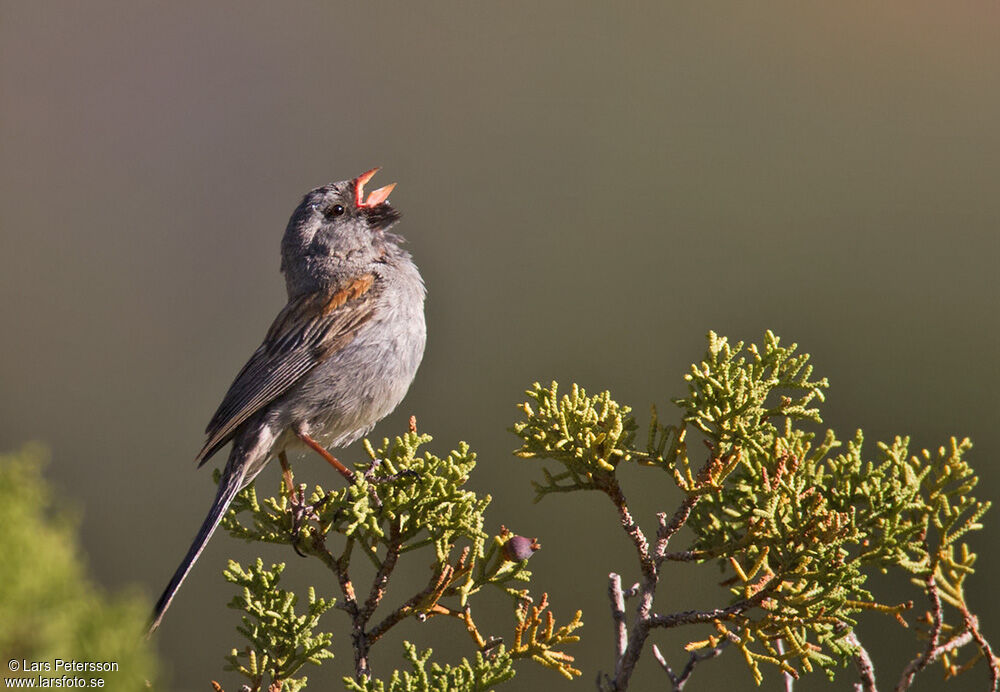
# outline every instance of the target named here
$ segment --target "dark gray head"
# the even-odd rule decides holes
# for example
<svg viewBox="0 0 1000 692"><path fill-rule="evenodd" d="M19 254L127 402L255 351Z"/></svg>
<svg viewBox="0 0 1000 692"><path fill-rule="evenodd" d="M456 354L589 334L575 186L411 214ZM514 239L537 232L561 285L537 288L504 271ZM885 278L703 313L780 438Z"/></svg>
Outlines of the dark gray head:
<svg viewBox="0 0 1000 692"><path fill-rule="evenodd" d="M364 198L364 186L377 172L377 167L354 179L326 185L308 192L290 218L281 245L281 270L284 274L289 298L337 285L347 277L355 277L368 272L385 257L389 243L394 245L398 238L384 232L399 219L400 214L385 201L395 184L377 189Z"/></svg>

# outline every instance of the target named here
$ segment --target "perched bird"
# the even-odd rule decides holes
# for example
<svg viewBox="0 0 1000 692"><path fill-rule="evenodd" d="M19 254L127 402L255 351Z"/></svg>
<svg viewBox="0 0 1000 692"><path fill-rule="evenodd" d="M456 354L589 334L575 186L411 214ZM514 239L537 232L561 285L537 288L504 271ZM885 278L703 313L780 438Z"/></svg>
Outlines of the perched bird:
<svg viewBox="0 0 1000 692"><path fill-rule="evenodd" d="M206 429L207 440L195 459L201 465L229 442L233 443L211 508L186 555L155 606L150 632L156 629L176 593L238 492L252 482L269 460L303 444L320 453L348 477L350 473L325 448L345 446L361 437L401 402L412 381L423 354L426 338L423 281L409 254L401 248L402 238L387 231L401 216L386 200L395 184L377 189L364 198L364 186L379 169L373 169L354 179L322 186L307 193L291 216L281 243L281 269L286 281L288 301L273 322L264 339L236 377Z"/></svg>

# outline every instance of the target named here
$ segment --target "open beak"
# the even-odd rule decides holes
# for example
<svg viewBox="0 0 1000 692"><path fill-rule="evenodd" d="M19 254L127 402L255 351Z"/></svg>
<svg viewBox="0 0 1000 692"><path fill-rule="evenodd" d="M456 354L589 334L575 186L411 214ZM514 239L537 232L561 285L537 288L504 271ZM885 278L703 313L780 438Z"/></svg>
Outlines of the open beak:
<svg viewBox="0 0 1000 692"><path fill-rule="evenodd" d="M369 182L380 169L376 167L362 174L355 179L355 203L358 208L370 208L378 205L386 201L396 184L394 183L384 186L369 193L367 200L363 198L364 185Z"/></svg>

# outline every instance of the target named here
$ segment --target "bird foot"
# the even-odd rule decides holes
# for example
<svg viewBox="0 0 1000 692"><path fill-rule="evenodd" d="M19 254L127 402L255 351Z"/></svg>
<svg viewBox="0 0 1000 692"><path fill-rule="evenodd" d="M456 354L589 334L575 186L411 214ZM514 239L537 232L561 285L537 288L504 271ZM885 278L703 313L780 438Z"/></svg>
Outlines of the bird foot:
<svg viewBox="0 0 1000 692"><path fill-rule="evenodd" d="M305 483L297 488L294 484L293 475L283 450L278 456L282 469L282 475L288 498L292 523L290 531L290 543L296 553L301 557L308 557L300 548L301 541L300 536L303 525L311 518L315 516L314 509L305 502Z"/></svg>
<svg viewBox="0 0 1000 692"><path fill-rule="evenodd" d="M419 476L418 472L408 469L396 473L382 476L375 475L384 460L376 458L371 463L363 475L364 479L370 483L375 484L380 484L390 482L404 478L415 478Z"/></svg>

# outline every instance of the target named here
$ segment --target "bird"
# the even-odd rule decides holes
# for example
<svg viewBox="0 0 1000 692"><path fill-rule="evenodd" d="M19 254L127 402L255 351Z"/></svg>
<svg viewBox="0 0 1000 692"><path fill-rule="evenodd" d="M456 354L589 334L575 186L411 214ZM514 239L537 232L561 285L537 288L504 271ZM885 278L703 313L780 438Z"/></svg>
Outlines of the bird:
<svg viewBox="0 0 1000 692"><path fill-rule="evenodd" d="M292 213L281 242L281 268L289 301L275 318L262 342L235 378L206 429L207 438L194 460L201 466L228 443L233 442L214 500L191 546L155 605L149 628L150 635L159 626L168 607L237 494L252 481L275 456L286 466L286 451L308 447L319 453L349 479L352 475L326 448L346 446L363 436L401 403L415 376L427 342L424 309L426 286L401 237L389 231L401 216L387 201L395 182L364 195L364 187L378 171L376 167L355 178L318 187L307 193Z"/></svg>

